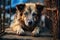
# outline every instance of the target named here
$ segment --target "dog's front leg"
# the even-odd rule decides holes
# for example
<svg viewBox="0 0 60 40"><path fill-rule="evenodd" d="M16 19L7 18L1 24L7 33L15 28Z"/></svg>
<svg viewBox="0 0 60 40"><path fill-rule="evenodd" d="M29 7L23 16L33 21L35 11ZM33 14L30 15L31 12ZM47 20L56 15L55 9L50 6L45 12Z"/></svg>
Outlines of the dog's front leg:
<svg viewBox="0 0 60 40"><path fill-rule="evenodd" d="M19 26L18 26L16 31L18 35L19 34L23 34L24 32L24 30Z"/></svg>
<svg viewBox="0 0 60 40"><path fill-rule="evenodd" d="M36 27L32 32L33 36L38 36L40 31L40 27Z"/></svg>
<svg viewBox="0 0 60 40"><path fill-rule="evenodd" d="M16 21L10 25L10 27L12 30L13 31L17 33L15 34L20 34L24 33L24 29L23 31L22 27L18 21Z"/></svg>

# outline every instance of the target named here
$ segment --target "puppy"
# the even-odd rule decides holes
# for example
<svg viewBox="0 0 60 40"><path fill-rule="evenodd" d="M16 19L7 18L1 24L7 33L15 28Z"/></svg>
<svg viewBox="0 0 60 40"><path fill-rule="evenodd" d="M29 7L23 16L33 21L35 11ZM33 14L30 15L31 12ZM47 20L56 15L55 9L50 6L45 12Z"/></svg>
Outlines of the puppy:
<svg viewBox="0 0 60 40"><path fill-rule="evenodd" d="M20 4L16 6L16 13L15 17L13 21L14 22L10 24L12 25L10 25L11 29L17 33L17 34L21 34L25 32L25 31L29 31L34 35L36 35L40 33L41 26L40 23L41 17L41 13L44 7L44 5L39 3L26 3L24 4Z"/></svg>

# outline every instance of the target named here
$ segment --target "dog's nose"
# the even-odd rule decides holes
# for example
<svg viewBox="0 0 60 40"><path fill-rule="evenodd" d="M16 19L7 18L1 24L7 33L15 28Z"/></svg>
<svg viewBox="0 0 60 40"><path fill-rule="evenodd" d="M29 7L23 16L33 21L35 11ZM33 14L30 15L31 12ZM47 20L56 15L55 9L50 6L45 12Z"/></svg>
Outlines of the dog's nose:
<svg viewBox="0 0 60 40"><path fill-rule="evenodd" d="M32 23L32 21L27 22L29 23L30 26Z"/></svg>

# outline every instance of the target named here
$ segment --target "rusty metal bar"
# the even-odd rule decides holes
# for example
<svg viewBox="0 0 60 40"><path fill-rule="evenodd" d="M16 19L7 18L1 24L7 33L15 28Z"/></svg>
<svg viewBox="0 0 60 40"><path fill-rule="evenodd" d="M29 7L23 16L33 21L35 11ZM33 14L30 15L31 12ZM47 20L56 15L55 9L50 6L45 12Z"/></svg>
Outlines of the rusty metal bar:
<svg viewBox="0 0 60 40"><path fill-rule="evenodd" d="M53 34L52 32L53 36L53 40L57 40L58 28L58 9L56 8L46 8L46 10L53 12L49 14L49 16L52 21L52 28ZM51 18L50 16L51 14Z"/></svg>
<svg viewBox="0 0 60 40"><path fill-rule="evenodd" d="M52 20L52 24L53 30L52 29L53 33L53 40L57 40L57 36L58 26L57 27L58 23L58 10L56 4L57 6L56 2L57 4L56 0L45 0L46 5L48 8L45 9L52 12L51 14L48 14L49 17L49 15L53 16L49 18ZM48 6L49 6L50 7L48 7ZM54 14L54 12L55 12L55 13Z"/></svg>

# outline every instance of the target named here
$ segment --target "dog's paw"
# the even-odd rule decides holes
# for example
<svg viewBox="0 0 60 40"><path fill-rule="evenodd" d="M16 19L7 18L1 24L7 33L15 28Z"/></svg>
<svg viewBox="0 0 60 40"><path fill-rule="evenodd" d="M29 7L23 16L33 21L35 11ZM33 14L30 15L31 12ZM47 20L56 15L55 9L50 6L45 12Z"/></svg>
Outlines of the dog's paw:
<svg viewBox="0 0 60 40"><path fill-rule="evenodd" d="M24 31L21 27L20 29L16 29L18 30L16 31L18 35L20 35L24 33Z"/></svg>
<svg viewBox="0 0 60 40"><path fill-rule="evenodd" d="M32 36L39 36L39 30L40 32L39 28L35 28L32 32Z"/></svg>

